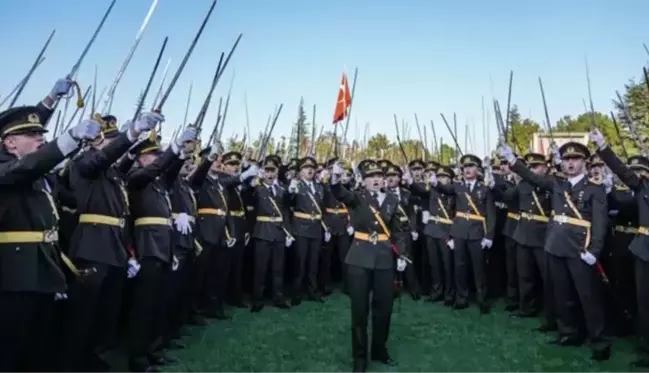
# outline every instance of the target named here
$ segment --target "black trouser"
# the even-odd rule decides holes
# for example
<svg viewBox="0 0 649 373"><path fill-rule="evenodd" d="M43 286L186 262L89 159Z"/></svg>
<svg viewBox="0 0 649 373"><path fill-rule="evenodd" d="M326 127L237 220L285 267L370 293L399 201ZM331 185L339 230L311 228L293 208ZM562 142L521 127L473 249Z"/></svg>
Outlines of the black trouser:
<svg viewBox="0 0 649 373"><path fill-rule="evenodd" d="M237 238L236 244L231 249L230 271L228 291L228 299L233 303L238 303L242 302L243 296L242 283L243 285L243 267L245 248L245 237Z"/></svg>
<svg viewBox="0 0 649 373"><path fill-rule="evenodd" d="M455 300L455 284L453 262L453 251L446 245L446 240L427 236L425 235L427 254L429 260L431 279L431 298L436 299L443 297L445 301L451 302Z"/></svg>
<svg viewBox="0 0 649 373"><path fill-rule="evenodd" d="M332 257L337 248L339 252L343 250L343 246L349 245L349 237L346 232L339 235L332 235L329 242L324 243L323 248L320 253L320 265L318 273L320 281L320 288L325 292L331 291L332 283L331 279L332 267ZM344 257L343 262L344 264Z"/></svg>
<svg viewBox="0 0 649 373"><path fill-rule="evenodd" d="M413 253L413 246L417 243L412 240L411 232L395 232L394 235L396 239L396 244L398 245L400 252L408 258L412 260L414 258ZM406 266L405 273L406 282L409 290L412 294L416 294L420 293L420 287L415 265L410 264Z"/></svg>
<svg viewBox="0 0 649 373"><path fill-rule="evenodd" d="M161 310L164 305L165 293L164 280L170 270L169 265L156 258L145 258L140 260L141 267L133 281L132 303L129 318L128 337L128 354L130 362L144 365L148 365L147 354L153 352L154 342L161 337Z"/></svg>
<svg viewBox="0 0 649 373"><path fill-rule="evenodd" d="M264 295L266 275L269 264L271 268L272 282L272 289L273 293L272 297L274 302L279 302L284 300L283 292L284 280L284 265L285 241L268 241L261 239L255 239L254 252L254 267L253 296L256 303L261 303Z"/></svg>
<svg viewBox="0 0 649 373"><path fill-rule="evenodd" d="M192 270L190 284L190 296L191 312L197 314L203 312L205 305L205 285L207 281L207 275L210 262L211 246L203 242L199 242L204 251L197 254L194 258L192 265Z"/></svg>
<svg viewBox="0 0 649 373"><path fill-rule="evenodd" d="M479 305L485 304L487 295L487 284L485 268L485 254L481 245L481 239L475 240L467 240L454 238L454 253L456 296L456 305L464 305L468 304L469 292L468 280L469 276L468 267L471 266L476 290L476 300Z"/></svg>
<svg viewBox="0 0 649 373"><path fill-rule="evenodd" d="M232 258L236 243L234 247L220 246L213 246L210 250L209 266L204 291L204 308L206 312L222 311L227 291L228 285L228 281L230 277L231 265Z"/></svg>
<svg viewBox="0 0 649 373"><path fill-rule="evenodd" d="M294 297L302 294L302 287L306 276L307 282L307 294L312 295L316 292L317 286L317 274L318 270L319 254L322 243L320 238L316 239L312 238L302 237L298 235L294 243L295 247L295 258L292 285Z"/></svg>
<svg viewBox="0 0 649 373"><path fill-rule="evenodd" d="M52 346L52 321L54 306L54 294L50 293L22 292L0 292L0 371L4 372L21 371L50 371L55 363L51 360L55 357L50 354Z"/></svg>
<svg viewBox="0 0 649 373"><path fill-rule="evenodd" d="M649 355L649 275L649 263L638 258L635 258L635 274L637 303L638 307L637 328L641 343L641 347L644 351L645 354Z"/></svg>
<svg viewBox="0 0 649 373"><path fill-rule="evenodd" d="M352 330L352 353L354 360L367 360L368 342L367 327L371 303L372 323L371 355L376 358L382 358L387 357L386 343L388 338L393 304L393 285L395 273L393 269L377 270L348 265L348 272L349 288L351 304ZM372 300L370 304L370 293L372 293Z"/></svg>
<svg viewBox="0 0 649 373"><path fill-rule="evenodd" d="M506 270L506 303L509 305L518 305L519 299L517 265L517 243L512 237L504 237L505 260Z"/></svg>
<svg viewBox="0 0 649 373"><path fill-rule="evenodd" d="M179 333L180 329L186 320L188 315L189 293L189 284L191 280L191 268L193 255L185 252L186 248L182 248L183 253L177 253L178 267L175 271L168 271L165 277L165 296L162 314L162 336L166 342L174 338L173 336Z"/></svg>
<svg viewBox="0 0 649 373"><path fill-rule="evenodd" d="M75 263L79 269L95 268L97 272L74 279L67 291L68 298L64 303L61 337L59 345L60 367L61 371L86 371L84 363L92 354L105 348L114 340L117 327L119 314L126 275L126 269L99 263L79 260Z"/></svg>
<svg viewBox="0 0 649 373"><path fill-rule="evenodd" d="M348 267L345 261L352 241L352 237L348 236L341 236L341 241L344 241L343 245L338 247L338 252L341 268L341 272L342 292L348 292L348 281L347 277L348 273Z"/></svg>
<svg viewBox="0 0 649 373"><path fill-rule="evenodd" d="M519 281L519 307L521 314L532 315L540 312L545 302L543 295L546 290L544 285L546 277L546 272L545 253L543 248L518 245L517 262L517 269ZM546 308L550 305L545 304Z"/></svg>
<svg viewBox="0 0 649 373"><path fill-rule="evenodd" d="M580 338L580 315L583 317L592 348L596 350L602 349L610 345L610 341L604 336L605 322L606 317L602 297L601 281L595 266L590 266L578 258L567 258L548 254L546 257L548 261L549 276L552 282L556 303L555 303L558 319L559 335L563 336ZM579 314L579 303L581 307L582 315Z"/></svg>

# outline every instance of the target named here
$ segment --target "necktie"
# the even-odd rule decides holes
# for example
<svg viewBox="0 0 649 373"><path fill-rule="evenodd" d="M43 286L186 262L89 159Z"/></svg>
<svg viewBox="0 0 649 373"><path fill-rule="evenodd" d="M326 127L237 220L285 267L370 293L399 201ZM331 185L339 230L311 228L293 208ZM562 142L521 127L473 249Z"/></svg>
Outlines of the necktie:
<svg viewBox="0 0 649 373"><path fill-rule="evenodd" d="M315 194L315 190L314 186L312 182L311 182L307 185L309 185L309 188L312 194Z"/></svg>
<svg viewBox="0 0 649 373"><path fill-rule="evenodd" d="M275 191L273 186L272 185L268 187L270 193L272 197L275 197Z"/></svg>
<svg viewBox="0 0 649 373"><path fill-rule="evenodd" d="M377 205L381 205L379 204L378 193L374 192L373 192L372 195L372 197L374 201Z"/></svg>

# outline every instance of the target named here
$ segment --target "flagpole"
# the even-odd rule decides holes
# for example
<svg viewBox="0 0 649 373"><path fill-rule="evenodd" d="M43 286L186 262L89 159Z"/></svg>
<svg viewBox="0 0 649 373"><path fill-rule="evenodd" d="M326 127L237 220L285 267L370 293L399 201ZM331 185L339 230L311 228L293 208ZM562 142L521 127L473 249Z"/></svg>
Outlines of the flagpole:
<svg viewBox="0 0 649 373"><path fill-rule="evenodd" d="M358 67L356 67L354 73L350 98L350 104L349 106L344 129L343 138L343 145L345 144L347 140L347 136L353 105L354 102L356 82L357 81ZM344 159L347 147L345 147L343 153L343 159Z"/></svg>

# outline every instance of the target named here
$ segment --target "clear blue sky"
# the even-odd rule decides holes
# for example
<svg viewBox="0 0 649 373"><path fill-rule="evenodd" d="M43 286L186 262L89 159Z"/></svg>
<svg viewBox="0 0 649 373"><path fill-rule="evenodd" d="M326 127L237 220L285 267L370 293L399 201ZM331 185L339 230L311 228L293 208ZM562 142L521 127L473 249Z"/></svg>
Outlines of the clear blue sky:
<svg viewBox="0 0 649 373"><path fill-rule="evenodd" d="M509 70L514 70L513 102L518 105L522 114L541 122L544 116L536 77L542 76L552 121L566 114L574 115L583 111L582 99L587 98L584 57L589 59L595 109L607 112L611 109L611 100L629 78L641 76L641 65L648 60L641 43L649 43L649 0L544 0L400 0L219 0L210 22L164 110L166 136L183 120L190 81L194 86L189 118L193 121L207 92L220 52L228 50L240 31L244 36L226 74L217 88L217 95L226 96L231 75L236 71L232 102L224 136L238 132L240 139L245 122L244 97L247 93L252 132L261 131L276 104L285 104L274 135L289 134L302 95L310 118L312 105L317 105L317 122L330 128L341 74L345 65L351 80L356 65L359 71L349 136L354 137L354 123L358 123L357 137L361 139L365 125L369 121L371 133L384 132L394 138L393 113L412 124L412 137L416 137L413 114L417 113L422 123L436 122L438 135L451 142L439 115L457 113L461 140L466 122L475 123L476 153L483 154L481 96L489 103L493 92L505 108ZM27 71L52 28L58 30L41 65L20 100L21 104L33 103L46 94L55 80L69 72L109 4L110 0L1 0L0 5L0 48L5 56L0 61L0 94L6 94ZM212 1L208 0L161 0L119 89L112 113L123 119L132 115L136 98L146 83L164 36L170 36L166 57L172 57L169 78L178 66ZM151 0L119 0L84 62L78 78L84 88L93 82L94 67L98 64L100 89L110 84L122 62L149 7ZM213 126L217 102L213 102L206 124ZM495 130L491 130L491 144L495 142ZM156 79L153 92L160 82Z"/></svg>

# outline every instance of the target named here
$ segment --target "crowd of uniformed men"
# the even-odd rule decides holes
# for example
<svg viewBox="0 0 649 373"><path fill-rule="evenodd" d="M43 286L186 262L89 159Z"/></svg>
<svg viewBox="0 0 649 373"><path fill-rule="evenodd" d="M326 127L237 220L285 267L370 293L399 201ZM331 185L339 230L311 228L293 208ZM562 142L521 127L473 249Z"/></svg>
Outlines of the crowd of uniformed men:
<svg viewBox="0 0 649 373"><path fill-rule="evenodd" d="M648 159L642 156L631 157L626 167L606 145L599 132L590 135L599 148L594 156L585 145L572 142L552 150L552 156L530 153L518 158L507 145L499 147L497 161L486 164L474 155L462 155L457 165L441 165L433 161L412 160L404 169L387 161L364 160L353 168L333 158L320 165L313 157L285 160L273 154L254 161L252 152L221 148L218 144L196 151L196 130L189 126L164 150L153 132L165 118L157 112L144 113L118 127L115 116L84 120L54 140L44 141L45 124L57 100L70 90L70 81L58 80L49 95L36 106L15 107L0 113L0 195L0 371L96 371L110 368L98 357L107 350L124 347L131 371L156 371L156 367L175 362L164 350L182 348L183 325L205 325L207 319L228 319L225 304L259 313L267 303L288 311L305 300L319 302L332 292L332 272L341 272L342 290L351 297L353 371L364 371L370 359L393 365L386 346L395 288L405 276L405 287L413 299L441 303L456 310L466 309L474 298L480 313L489 313L494 298L505 297L507 310L516 318L540 317L539 331L555 333L552 343L570 347L588 341L595 360L607 360L611 353L611 335L636 333L645 344L649 335L646 291L649 256ZM367 322L372 307L372 340L368 343ZM635 365L647 367L646 354ZM339 257L342 270L333 271Z"/></svg>

